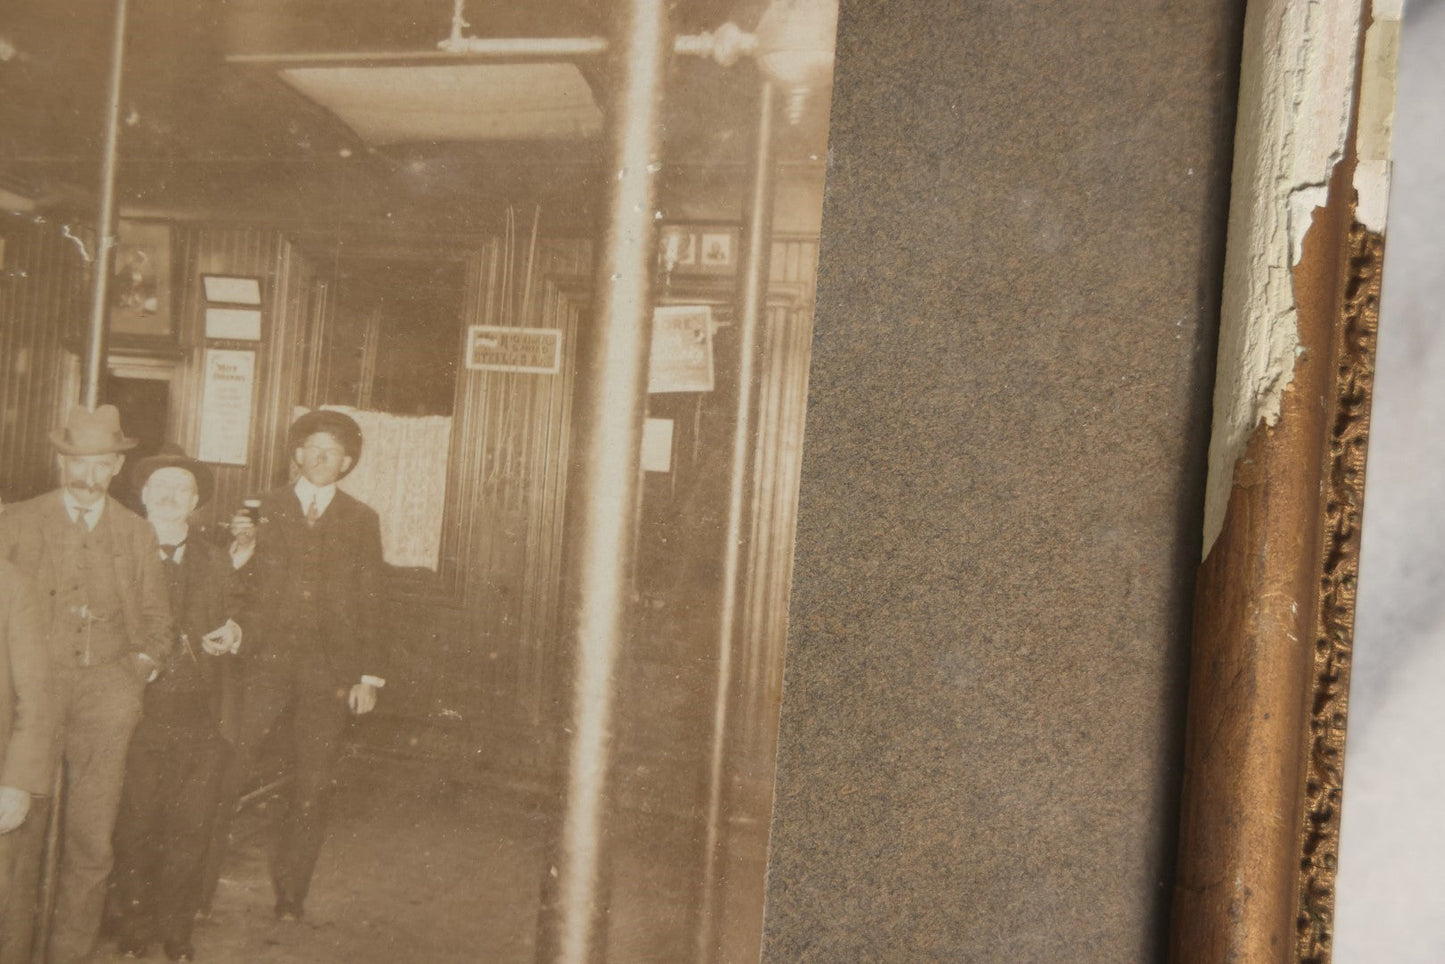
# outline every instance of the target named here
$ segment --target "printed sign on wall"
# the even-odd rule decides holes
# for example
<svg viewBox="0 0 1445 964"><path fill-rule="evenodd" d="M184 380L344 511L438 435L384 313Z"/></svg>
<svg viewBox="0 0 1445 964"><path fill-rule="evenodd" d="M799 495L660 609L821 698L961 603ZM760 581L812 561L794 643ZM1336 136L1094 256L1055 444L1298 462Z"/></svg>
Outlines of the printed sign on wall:
<svg viewBox="0 0 1445 964"><path fill-rule="evenodd" d="M681 392L708 392L714 389L714 373L712 337L713 328L711 308L707 306L670 306L656 308L654 312L648 391L654 393Z"/></svg>
<svg viewBox="0 0 1445 964"><path fill-rule="evenodd" d="M208 349L205 354L204 379L198 451L197 458L204 462L244 466L247 461L255 377L256 352L248 350Z"/></svg>
<svg viewBox="0 0 1445 964"><path fill-rule="evenodd" d="M466 354L466 368L476 370L554 374L560 371L561 330L551 329L475 325L469 327Z"/></svg>

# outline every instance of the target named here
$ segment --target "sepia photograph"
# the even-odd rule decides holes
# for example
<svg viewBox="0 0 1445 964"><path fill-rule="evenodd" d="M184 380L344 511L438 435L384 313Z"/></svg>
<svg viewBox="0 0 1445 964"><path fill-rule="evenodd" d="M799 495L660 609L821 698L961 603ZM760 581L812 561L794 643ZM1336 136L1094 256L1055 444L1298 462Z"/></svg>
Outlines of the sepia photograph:
<svg viewBox="0 0 1445 964"><path fill-rule="evenodd" d="M837 0L237 0L225 3L15 0L0 10L0 623L9 675L0 682L0 962L62 964L139 958L225 962L721 962L759 959L829 124Z"/></svg>
<svg viewBox="0 0 1445 964"><path fill-rule="evenodd" d="M1073 2L758 0L8 0L0 6L0 964L109 964L116 961L718 964L1434 961L1438 828L1431 821L1432 518L1429 501L1438 177L1438 0L1077 0Z"/></svg>

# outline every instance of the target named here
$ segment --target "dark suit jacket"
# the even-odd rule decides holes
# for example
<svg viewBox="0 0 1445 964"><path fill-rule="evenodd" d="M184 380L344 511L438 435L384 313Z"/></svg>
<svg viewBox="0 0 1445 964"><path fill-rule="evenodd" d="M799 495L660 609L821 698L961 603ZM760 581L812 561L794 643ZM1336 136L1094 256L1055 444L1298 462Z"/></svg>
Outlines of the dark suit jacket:
<svg viewBox="0 0 1445 964"><path fill-rule="evenodd" d="M166 582L158 553L158 545L151 525L108 496L104 511L113 533L115 570L121 597L123 624L131 651L145 653L163 667L174 639ZM58 489L6 508L0 514L0 559L8 559L34 579L39 592L47 633L52 614L47 600L63 575L56 571L55 539L72 524Z"/></svg>
<svg viewBox="0 0 1445 964"><path fill-rule="evenodd" d="M39 606L32 581L10 563L0 559L0 786L16 787L37 795L50 792L52 757L50 750L56 720L50 688L50 667Z"/></svg>
<svg viewBox="0 0 1445 964"><path fill-rule="evenodd" d="M248 604L244 609L242 655L254 659L282 660L296 655L295 647L320 645L337 684L357 683L362 675L386 677L385 654L377 624L384 567L378 515L372 509L339 489L313 531L308 531L303 510L291 485L270 491L263 497L254 555L249 564ZM299 539L313 535L323 542L316 579L318 596L316 603L320 617L319 639L298 639L296 613L285 605L301 565Z"/></svg>
<svg viewBox="0 0 1445 964"><path fill-rule="evenodd" d="M204 533L192 526L181 558L179 606L172 609L176 632L187 637L184 645L178 638L169 659L169 669L147 688L145 729L147 722L171 724L195 715L190 709L208 714L223 736L234 743L238 712L234 657L208 655L202 647L203 637L233 618L243 626L237 582L228 553L207 539Z"/></svg>

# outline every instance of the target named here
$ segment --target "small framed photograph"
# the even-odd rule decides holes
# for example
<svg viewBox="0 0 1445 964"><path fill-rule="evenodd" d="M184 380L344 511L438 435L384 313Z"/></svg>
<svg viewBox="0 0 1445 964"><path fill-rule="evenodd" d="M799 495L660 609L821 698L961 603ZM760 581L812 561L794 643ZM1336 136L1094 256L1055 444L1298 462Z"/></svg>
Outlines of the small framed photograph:
<svg viewBox="0 0 1445 964"><path fill-rule="evenodd" d="M172 304L172 263L171 226L168 222L140 221L121 219L117 227L117 238L110 289L110 324L112 333L121 338L175 340L175 326Z"/></svg>
<svg viewBox="0 0 1445 964"><path fill-rule="evenodd" d="M727 231L707 231L700 234L699 256L700 264L707 268L719 270L732 270L735 262L735 232Z"/></svg>
<svg viewBox="0 0 1445 964"><path fill-rule="evenodd" d="M261 279L257 277L229 276L204 274L201 276L206 303L211 304L258 306L262 305Z"/></svg>
<svg viewBox="0 0 1445 964"><path fill-rule="evenodd" d="M664 275L728 275L736 272L740 241L740 228L734 224L675 224L661 225L658 241L658 266Z"/></svg>

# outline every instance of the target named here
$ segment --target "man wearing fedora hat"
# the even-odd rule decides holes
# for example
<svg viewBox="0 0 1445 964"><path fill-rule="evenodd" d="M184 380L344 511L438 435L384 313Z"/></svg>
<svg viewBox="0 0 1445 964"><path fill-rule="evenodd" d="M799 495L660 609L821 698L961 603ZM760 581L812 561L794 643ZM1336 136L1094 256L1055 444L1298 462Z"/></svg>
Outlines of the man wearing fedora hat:
<svg viewBox="0 0 1445 964"><path fill-rule="evenodd" d="M201 876L235 719L229 654L240 643L241 630L231 617L236 607L231 562L224 549L192 533L189 516L210 498L215 486L210 469L169 442L155 455L138 461L131 478L159 542L176 635L169 669L146 689L143 714L131 740L119 815L114 832L115 864L112 880L119 950L129 956L144 956L151 941L159 940L170 960L193 960L191 933L200 899Z"/></svg>
<svg viewBox="0 0 1445 964"><path fill-rule="evenodd" d="M249 568L251 606L242 622L247 634L237 653L243 658L245 682L237 758L228 793L238 790L239 776L253 767L260 745L288 707L292 712L286 741L294 753L295 768L289 804L283 816L273 871L276 916L283 921L299 919L324 837L324 807L350 715L370 713L384 684L384 655L377 631L380 576L384 568L378 515L371 508L336 487L361 455L362 433L355 420L337 411L315 410L299 417L287 437L298 475L294 483L271 491L261 499L259 526L252 526L243 514L233 519L233 560Z"/></svg>
<svg viewBox="0 0 1445 964"><path fill-rule="evenodd" d="M156 538L150 525L107 495L107 489L136 440L123 436L116 407L104 404L93 411L78 407L71 411L63 428L51 432L61 482L59 489L8 507L0 516L0 555L32 576L40 593L59 722L56 752L65 763L65 803L61 821L62 843L49 955L52 962L83 961L94 948L112 862L111 838L122 787L127 746L141 713L145 684L162 669L172 641L170 608Z"/></svg>

